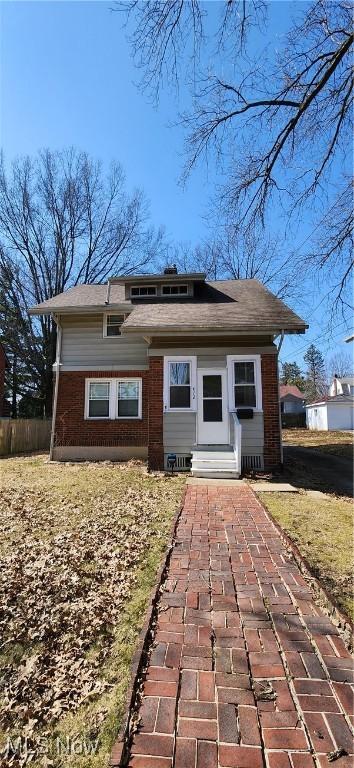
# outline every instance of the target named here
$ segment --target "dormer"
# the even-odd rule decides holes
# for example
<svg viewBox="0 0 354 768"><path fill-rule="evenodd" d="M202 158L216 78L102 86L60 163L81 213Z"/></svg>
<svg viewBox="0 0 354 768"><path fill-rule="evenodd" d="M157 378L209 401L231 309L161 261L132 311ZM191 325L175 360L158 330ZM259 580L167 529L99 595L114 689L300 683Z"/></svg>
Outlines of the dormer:
<svg viewBox="0 0 354 768"><path fill-rule="evenodd" d="M203 273L185 273L179 274L176 265L171 265L166 267L163 273L154 275L149 274L124 277L111 278L110 284L124 284L125 290L125 300L129 300L134 303L144 301L165 300L167 301L188 299L194 296L196 283L204 283L206 275Z"/></svg>

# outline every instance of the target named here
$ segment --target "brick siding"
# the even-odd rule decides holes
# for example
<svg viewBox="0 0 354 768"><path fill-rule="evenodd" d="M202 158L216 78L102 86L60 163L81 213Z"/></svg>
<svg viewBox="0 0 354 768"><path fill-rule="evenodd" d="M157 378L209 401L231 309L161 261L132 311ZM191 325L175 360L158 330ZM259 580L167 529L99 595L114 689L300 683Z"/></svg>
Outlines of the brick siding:
<svg viewBox="0 0 354 768"><path fill-rule="evenodd" d="M93 371L60 372L56 426L56 445L61 446L148 446L148 408L149 386L149 371ZM100 378L104 379L121 378L138 378L142 378L142 419L136 420L130 419L108 420L92 419L88 420L84 418L85 406L85 380L89 378Z"/></svg>
<svg viewBox="0 0 354 768"><path fill-rule="evenodd" d="M150 364L149 395L149 421L148 444L148 461L150 469L163 469L164 465L163 436L163 357L150 357Z"/></svg>
<svg viewBox="0 0 354 768"><path fill-rule="evenodd" d="M266 471L272 471L281 468L281 438L280 427L279 404L278 369L277 355L263 354L261 358L262 388L264 423L264 465Z"/></svg>

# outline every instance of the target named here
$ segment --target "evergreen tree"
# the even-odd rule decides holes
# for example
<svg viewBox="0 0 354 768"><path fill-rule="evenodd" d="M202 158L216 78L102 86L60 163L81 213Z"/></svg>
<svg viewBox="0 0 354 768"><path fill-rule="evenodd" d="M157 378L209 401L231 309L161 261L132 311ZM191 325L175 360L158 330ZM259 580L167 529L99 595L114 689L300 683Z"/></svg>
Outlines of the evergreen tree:
<svg viewBox="0 0 354 768"><path fill-rule="evenodd" d="M326 380L325 364L321 352L312 343L304 356L304 360L307 366L305 388L305 394L307 401L310 401L327 394L328 388Z"/></svg>
<svg viewBox="0 0 354 768"><path fill-rule="evenodd" d="M300 368L296 362L282 363L282 373L280 379L281 384L296 385L303 392L305 385L305 380L303 376Z"/></svg>

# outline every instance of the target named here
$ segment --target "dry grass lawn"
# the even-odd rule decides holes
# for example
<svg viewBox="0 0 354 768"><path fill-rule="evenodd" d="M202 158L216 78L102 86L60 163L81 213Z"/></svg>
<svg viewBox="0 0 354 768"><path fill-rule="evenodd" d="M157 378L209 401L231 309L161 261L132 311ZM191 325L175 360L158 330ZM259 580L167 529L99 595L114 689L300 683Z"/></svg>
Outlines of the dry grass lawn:
<svg viewBox="0 0 354 768"><path fill-rule="evenodd" d="M50 768L106 768L123 709L125 692L129 679L131 656L143 621L147 603L170 532L171 521L181 500L184 478L147 474L143 464L49 464L45 456L3 459L0 463L0 736L1 768L27 765ZM23 761L16 755L21 746Z"/></svg>
<svg viewBox="0 0 354 768"><path fill-rule="evenodd" d="M328 453L353 459L353 435L348 432L332 431L318 431L303 429L284 429L282 432L283 442L294 445L312 448L318 451Z"/></svg>
<svg viewBox="0 0 354 768"><path fill-rule="evenodd" d="M354 621L353 576L353 508L351 499L343 499L332 496L317 498L312 497L303 492L299 494L283 493L269 493L259 494L263 502L274 518L288 534L298 547L302 555L307 559L313 574L317 576L339 607Z"/></svg>

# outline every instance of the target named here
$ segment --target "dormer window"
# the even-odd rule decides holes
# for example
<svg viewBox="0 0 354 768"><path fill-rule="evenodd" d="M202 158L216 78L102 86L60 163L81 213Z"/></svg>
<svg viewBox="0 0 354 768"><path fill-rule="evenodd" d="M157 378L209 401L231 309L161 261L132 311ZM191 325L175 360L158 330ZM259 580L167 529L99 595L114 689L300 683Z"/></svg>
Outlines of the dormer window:
<svg viewBox="0 0 354 768"><path fill-rule="evenodd" d="M157 293L156 286L146 285L139 286L132 286L130 290L130 294L132 298L143 297L156 296Z"/></svg>
<svg viewBox="0 0 354 768"><path fill-rule="evenodd" d="M125 319L125 314L105 314L103 320L103 337L116 337L121 335L121 326Z"/></svg>
<svg viewBox="0 0 354 768"><path fill-rule="evenodd" d="M162 288L162 295L165 296L187 296L188 294L188 286L185 284L179 284L177 285L163 285Z"/></svg>

